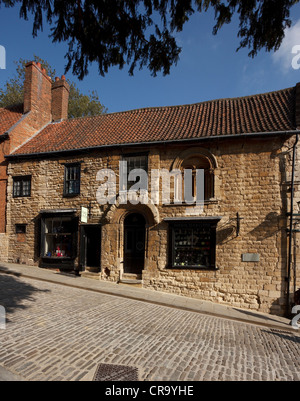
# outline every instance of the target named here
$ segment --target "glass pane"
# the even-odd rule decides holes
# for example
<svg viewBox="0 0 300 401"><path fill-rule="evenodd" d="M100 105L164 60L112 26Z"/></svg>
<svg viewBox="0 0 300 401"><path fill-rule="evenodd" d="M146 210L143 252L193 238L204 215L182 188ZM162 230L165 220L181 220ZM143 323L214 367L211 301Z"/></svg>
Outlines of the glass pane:
<svg viewBox="0 0 300 401"><path fill-rule="evenodd" d="M148 157L144 155L142 156L136 155L138 156L132 156L124 157L124 159L127 163L127 174L129 175L130 172L135 169L142 169L147 172L148 170ZM139 178L138 177L136 181L129 181L127 177L127 188L130 189L134 183L138 182Z"/></svg>
<svg viewBox="0 0 300 401"><path fill-rule="evenodd" d="M71 257L72 255L72 236L70 235L57 235L55 236L50 234L46 234L45 239L45 256L52 257Z"/></svg>
<svg viewBox="0 0 300 401"><path fill-rule="evenodd" d="M191 227L183 226L179 227L179 226L173 228L173 264L177 267L185 267L189 266L198 267L211 267L211 250L212 242L210 226L208 225L194 225Z"/></svg>
<svg viewBox="0 0 300 401"><path fill-rule="evenodd" d="M79 194L80 190L80 166L66 166L65 183L65 188L66 194Z"/></svg>
<svg viewBox="0 0 300 401"><path fill-rule="evenodd" d="M19 181L14 181L13 188L13 193L14 197L20 196L21 194L21 182Z"/></svg>
<svg viewBox="0 0 300 401"><path fill-rule="evenodd" d="M30 180L25 180L27 181L23 181L23 194L21 195L25 196L29 196L30 194L30 182L31 184Z"/></svg>
<svg viewBox="0 0 300 401"><path fill-rule="evenodd" d="M72 218L68 217L55 217L51 218L45 218L45 251L44 256L53 257L72 257L72 240L74 232L74 227Z"/></svg>

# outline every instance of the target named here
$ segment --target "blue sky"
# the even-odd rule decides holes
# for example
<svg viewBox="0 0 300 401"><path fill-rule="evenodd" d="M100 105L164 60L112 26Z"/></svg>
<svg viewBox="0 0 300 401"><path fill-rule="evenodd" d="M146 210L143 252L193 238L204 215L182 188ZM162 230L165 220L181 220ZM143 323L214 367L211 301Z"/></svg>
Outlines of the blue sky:
<svg viewBox="0 0 300 401"><path fill-rule="evenodd" d="M280 50L276 53L267 53L263 51L254 59L248 57L248 49L243 49L236 53L240 41L237 37L238 25L238 19L234 20L230 25L223 27L217 36L212 36L212 29L214 25L214 16L212 12L201 14L195 14L185 26L182 33L177 34L178 42L183 49L177 66L172 67L170 75L165 77L160 73L155 79L146 68L141 71L137 69L133 77L129 76L127 66L122 70L113 67L105 77L101 77L98 73L96 64L91 66L89 75L81 82L69 71L66 77L77 84L78 88L84 93L94 90L98 93L101 103L108 108L108 112L115 112L147 107L187 104L213 99L245 96L257 93L263 93L293 86L300 81L300 69L292 69L292 48L300 44L300 3L291 9L292 28L288 32ZM64 73L65 61L64 56L67 51L67 44L53 44L48 36L50 31L48 25L44 26L44 31L39 33L37 38L32 37L32 20L26 21L19 19L19 12L17 7L10 9L2 7L0 11L0 45L4 46L6 51L6 70L0 69L0 87L15 71L15 66L13 62L20 58L31 59L35 54L46 60L54 67L60 76Z"/></svg>

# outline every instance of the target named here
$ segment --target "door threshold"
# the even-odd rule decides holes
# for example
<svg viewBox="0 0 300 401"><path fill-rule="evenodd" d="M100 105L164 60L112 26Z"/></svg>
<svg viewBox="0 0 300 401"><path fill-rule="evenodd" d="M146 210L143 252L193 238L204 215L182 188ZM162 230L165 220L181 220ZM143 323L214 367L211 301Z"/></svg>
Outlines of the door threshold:
<svg viewBox="0 0 300 401"><path fill-rule="evenodd" d="M138 287L142 287L142 280L125 279L121 279L119 282L119 284L124 285L128 285Z"/></svg>
<svg viewBox="0 0 300 401"><path fill-rule="evenodd" d="M142 273L136 274L138 273L122 273L122 278L127 279L136 279L141 280L142 278Z"/></svg>
<svg viewBox="0 0 300 401"><path fill-rule="evenodd" d="M120 279L119 283L121 284L125 284L138 286L142 286L142 274L128 273L123 273Z"/></svg>
<svg viewBox="0 0 300 401"><path fill-rule="evenodd" d="M84 271L82 272L80 272L80 276L85 278L89 278L99 280L100 278L101 273L99 272L95 273L97 272Z"/></svg>

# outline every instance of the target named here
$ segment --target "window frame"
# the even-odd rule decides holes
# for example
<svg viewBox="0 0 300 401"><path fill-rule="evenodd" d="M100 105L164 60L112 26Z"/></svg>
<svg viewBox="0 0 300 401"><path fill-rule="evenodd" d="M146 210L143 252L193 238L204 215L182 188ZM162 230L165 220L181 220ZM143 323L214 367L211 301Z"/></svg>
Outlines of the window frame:
<svg viewBox="0 0 300 401"><path fill-rule="evenodd" d="M169 221L169 254L168 269L196 270L217 270L216 263L216 228L219 220L214 220L185 220ZM210 235L209 254L209 265L203 264L201 265L197 264L179 265L175 263L176 250L175 247L175 229L184 229L188 230L199 229L207 229L206 235ZM194 245L190 251L191 254L196 251ZM188 247L186 249L188 252Z"/></svg>
<svg viewBox="0 0 300 401"><path fill-rule="evenodd" d="M123 182L127 182L126 183L126 187L127 191L129 191L131 187L137 183L137 181L133 182L134 181L129 181L128 178L130 171L134 170L133 169L129 171L128 166L128 158L132 158L145 157L146 159L146 169L144 170L148 175L149 157L149 152L138 152L140 153L135 153L123 154L121 160L127 162L127 168L126 173L127 171L126 180L126 181L125 180L123 176ZM137 169L142 167L134 167L134 169ZM145 189L148 190L148 188Z"/></svg>
<svg viewBox="0 0 300 401"><path fill-rule="evenodd" d="M13 179L13 198L18 198L31 197L31 192L32 184L31 186L32 177L31 175L27 175L25 176L14 176ZM27 182L29 183L28 192L24 193L24 183ZM20 187L17 195L16 191L16 184L19 183L20 183Z"/></svg>
<svg viewBox="0 0 300 401"><path fill-rule="evenodd" d="M41 237L40 256L42 259L62 261L67 259L72 260L76 258L77 252L78 223L78 219L73 213L69 214L62 213L60 214L52 213L50 214L43 214L41 217ZM50 251L47 247L47 238L52 238L56 240L63 242L64 238L68 237L71 247L70 256L64 255L58 256L52 255L54 249ZM60 231L60 227L63 227L63 223L68 223L70 228L71 228L70 232L66 232ZM60 222L60 226L53 224L56 222ZM47 224L51 222L51 230L49 231L50 224ZM51 256L47 254L51 252Z"/></svg>
<svg viewBox="0 0 300 401"><path fill-rule="evenodd" d="M204 202L207 202L214 198L215 194L215 183L214 168L212 167L210 159L207 156L203 155L192 154L182 160L180 168L182 172L186 169L192 170L192 175L193 183L192 181L193 189L193 196L196 197L196 170L204 170ZM184 178L183 180L183 188L184 186Z"/></svg>
<svg viewBox="0 0 300 401"><path fill-rule="evenodd" d="M75 197L80 195L81 187L81 163L69 163L64 165L64 191L63 196L66 197ZM76 179L72 179L68 178L69 170L69 169L73 168L78 168L78 178ZM77 185L78 191L76 192L70 192L69 193L70 189L69 183L72 182L78 182L78 187Z"/></svg>

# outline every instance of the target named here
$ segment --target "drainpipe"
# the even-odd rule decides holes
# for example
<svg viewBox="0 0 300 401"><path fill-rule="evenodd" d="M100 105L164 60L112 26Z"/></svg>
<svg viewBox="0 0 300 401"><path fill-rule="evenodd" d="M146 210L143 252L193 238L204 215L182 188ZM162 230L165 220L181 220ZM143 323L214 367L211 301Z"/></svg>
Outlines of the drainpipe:
<svg viewBox="0 0 300 401"><path fill-rule="evenodd" d="M291 313L290 306L290 288L291 274L292 254L293 222L293 210L294 192L294 188L295 168L296 148L298 141L298 134L296 134L296 139L293 148L292 174L291 187L290 211L290 218L289 239L289 245L288 262L287 283L287 295L286 310L286 314L288 317Z"/></svg>

